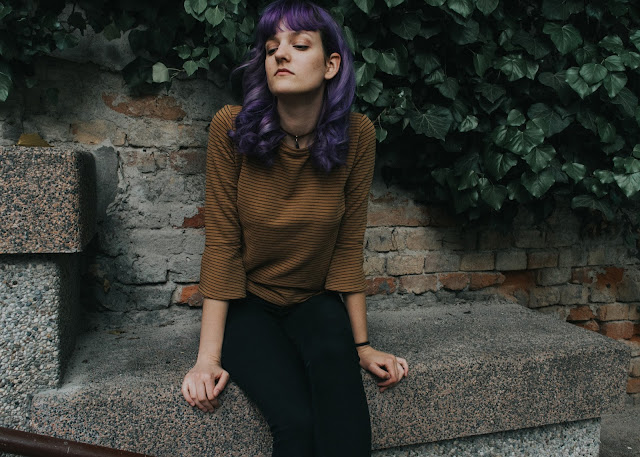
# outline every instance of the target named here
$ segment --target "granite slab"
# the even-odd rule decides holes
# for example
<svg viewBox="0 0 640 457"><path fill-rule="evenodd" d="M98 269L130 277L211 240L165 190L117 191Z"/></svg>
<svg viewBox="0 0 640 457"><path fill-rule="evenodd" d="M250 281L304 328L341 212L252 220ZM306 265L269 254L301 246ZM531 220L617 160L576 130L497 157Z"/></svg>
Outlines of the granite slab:
<svg viewBox="0 0 640 457"><path fill-rule="evenodd" d="M629 350L623 344L512 303L496 301L488 303L462 303L411 310L368 312L370 339L380 349L405 357L411 366L409 376L395 388L379 394L372 377L363 371L362 375L371 413L374 449L392 448L593 419L619 407L624 402ZM176 309L160 314L124 314L122 319L96 325L94 331L81 339L63 388L39 393L32 398L31 427L41 433L162 456L217 455L269 455L271 443L268 429L260 414L232 381L220 398L224 405L213 415L189 407L180 396L181 379L196 359L199 327L199 311Z"/></svg>
<svg viewBox="0 0 640 457"><path fill-rule="evenodd" d="M96 206L95 167L92 155L87 152L58 148L9 146L0 148L0 254L53 253L71 253L81 251L95 233Z"/></svg>

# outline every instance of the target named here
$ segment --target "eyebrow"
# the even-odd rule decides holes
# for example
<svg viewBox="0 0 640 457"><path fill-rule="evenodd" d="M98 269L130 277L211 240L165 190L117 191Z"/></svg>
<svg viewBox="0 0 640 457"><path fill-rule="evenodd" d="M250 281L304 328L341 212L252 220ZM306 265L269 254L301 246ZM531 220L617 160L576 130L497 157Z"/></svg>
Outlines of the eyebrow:
<svg viewBox="0 0 640 457"><path fill-rule="evenodd" d="M302 34L308 34L308 32L304 30L300 30L298 31L291 31L290 33L294 38L297 37ZM268 39L264 42L275 41L276 41L276 39L275 34L267 38Z"/></svg>

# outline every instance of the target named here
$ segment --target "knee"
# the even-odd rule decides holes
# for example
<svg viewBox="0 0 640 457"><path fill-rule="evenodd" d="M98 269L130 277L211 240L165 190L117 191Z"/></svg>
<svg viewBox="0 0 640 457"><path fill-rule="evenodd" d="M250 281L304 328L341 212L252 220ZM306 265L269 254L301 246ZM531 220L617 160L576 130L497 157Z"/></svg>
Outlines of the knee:
<svg viewBox="0 0 640 457"><path fill-rule="evenodd" d="M273 438L273 456L284 457L313 457L313 423L310 411L298 411L285 417L281 417L279 421L271 425L271 431Z"/></svg>

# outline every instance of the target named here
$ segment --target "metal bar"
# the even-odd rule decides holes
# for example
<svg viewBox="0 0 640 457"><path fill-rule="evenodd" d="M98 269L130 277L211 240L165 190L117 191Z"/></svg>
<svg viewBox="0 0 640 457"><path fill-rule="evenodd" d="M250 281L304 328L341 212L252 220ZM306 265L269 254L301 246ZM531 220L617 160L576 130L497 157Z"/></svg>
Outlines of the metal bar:
<svg viewBox="0 0 640 457"><path fill-rule="evenodd" d="M9 453L32 457L152 457L152 456L125 451L63 439L56 438L49 436L0 427L0 453L4 452Z"/></svg>

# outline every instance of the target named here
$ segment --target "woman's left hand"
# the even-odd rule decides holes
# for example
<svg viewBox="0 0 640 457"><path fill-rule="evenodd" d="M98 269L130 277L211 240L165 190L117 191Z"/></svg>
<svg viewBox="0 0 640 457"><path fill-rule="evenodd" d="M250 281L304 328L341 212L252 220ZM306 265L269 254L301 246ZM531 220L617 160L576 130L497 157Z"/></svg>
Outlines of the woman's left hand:
<svg viewBox="0 0 640 457"><path fill-rule="evenodd" d="M377 383L381 392L396 385L404 377L408 375L408 364L405 359L386 353L377 350L369 346L363 346L357 348L360 359L360 366L383 380Z"/></svg>

